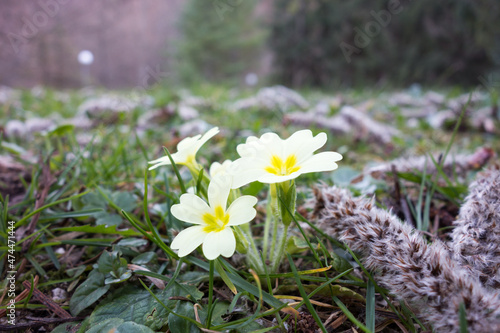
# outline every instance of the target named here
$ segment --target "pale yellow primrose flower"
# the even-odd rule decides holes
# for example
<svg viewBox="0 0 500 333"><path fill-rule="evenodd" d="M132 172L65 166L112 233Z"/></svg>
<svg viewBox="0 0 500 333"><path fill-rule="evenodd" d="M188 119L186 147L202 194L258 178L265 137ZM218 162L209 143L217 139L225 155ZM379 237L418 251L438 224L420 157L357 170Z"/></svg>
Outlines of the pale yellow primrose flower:
<svg viewBox="0 0 500 333"><path fill-rule="evenodd" d="M219 131L218 127L214 127L208 131L203 135L197 135L193 137L188 137L179 142L177 146L177 152L171 155L172 159L176 164L188 166L188 167L197 165L195 158L196 154L203 144L207 142L211 138L216 135ZM170 159L166 156L165 156L147 163L151 164L155 164L148 169L151 170L163 165L171 165Z"/></svg>
<svg viewBox="0 0 500 333"><path fill-rule="evenodd" d="M212 178L216 176L217 175L227 173L230 168L232 164L232 161L230 160L225 160L222 164L218 162L215 162L211 164L209 171L209 173Z"/></svg>
<svg viewBox="0 0 500 333"><path fill-rule="evenodd" d="M264 183L279 183L294 179L305 173L327 171L335 170L338 166L335 162L342 160L342 155L336 152L322 152L314 155L313 152L322 147L327 142L327 135L323 132L313 137L311 130L300 130L291 135L288 139L282 140L276 133L266 133L259 138L252 136L247 138L246 143L237 146L237 151L241 157L232 163L229 171L233 176L233 181L232 188L238 188L251 182L256 181Z"/></svg>
<svg viewBox="0 0 500 333"><path fill-rule="evenodd" d="M257 198L250 196L242 196L238 198L226 209L227 201L229 194L231 185L230 178L220 175L213 178L208 187L208 204L198 196L189 193L183 194L180 198L180 203L172 206L171 213L178 219L195 225L180 232L175 238L171 244L171 249L179 250L178 254L180 258L189 254L202 244L203 253L208 260L213 260L220 256L229 257L234 254L236 247L236 240L231 227L247 223L251 221L256 215L256 211L253 207L257 202Z"/></svg>

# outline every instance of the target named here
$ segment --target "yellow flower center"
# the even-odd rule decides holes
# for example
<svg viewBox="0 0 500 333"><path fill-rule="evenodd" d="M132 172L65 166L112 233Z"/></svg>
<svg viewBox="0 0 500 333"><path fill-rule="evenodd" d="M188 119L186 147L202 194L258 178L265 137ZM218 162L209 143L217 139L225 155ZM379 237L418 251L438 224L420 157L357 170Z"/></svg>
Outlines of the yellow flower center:
<svg viewBox="0 0 500 333"><path fill-rule="evenodd" d="M223 208L221 206L217 206L214 210L215 214L205 213L202 218L206 225L203 229L206 233L213 232L219 232L223 230L229 221L229 215L225 213Z"/></svg>
<svg viewBox="0 0 500 333"><path fill-rule="evenodd" d="M271 158L271 165L266 167L264 171L280 176L290 175L290 174L299 170L301 167L296 165L297 161L296 156L292 154L288 156L284 163L281 158L274 154Z"/></svg>

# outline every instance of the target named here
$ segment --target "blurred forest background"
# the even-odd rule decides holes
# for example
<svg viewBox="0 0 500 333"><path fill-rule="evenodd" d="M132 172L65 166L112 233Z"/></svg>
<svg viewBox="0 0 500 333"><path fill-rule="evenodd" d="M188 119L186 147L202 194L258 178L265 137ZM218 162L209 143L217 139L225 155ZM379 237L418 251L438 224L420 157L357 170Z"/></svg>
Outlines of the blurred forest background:
<svg viewBox="0 0 500 333"><path fill-rule="evenodd" d="M79 88L86 82L83 77L87 70L92 85L110 88L143 88L159 82L189 85L205 82L226 85L235 85L254 84L258 76L259 85L277 83L295 87L311 87L332 88L374 85L450 85L477 86L486 80L493 86L500 84L500 3L496 0L465 0L421 1L377 0L369 2L358 0L343 1L323 0L167 0L122 0L92 1L46 0L33 1L1 0L0 7L0 85L23 87L45 85L60 88ZM78 63L77 56L81 50L90 50L94 56L94 61L87 69Z"/></svg>

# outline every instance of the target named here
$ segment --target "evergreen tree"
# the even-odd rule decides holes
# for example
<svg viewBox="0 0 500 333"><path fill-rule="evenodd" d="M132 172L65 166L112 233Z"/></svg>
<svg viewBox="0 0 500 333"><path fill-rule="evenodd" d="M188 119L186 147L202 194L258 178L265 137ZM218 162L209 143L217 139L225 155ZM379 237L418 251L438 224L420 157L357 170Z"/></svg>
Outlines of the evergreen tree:
<svg viewBox="0 0 500 333"><path fill-rule="evenodd" d="M406 0L375 0L368 3L361 0L340 1L330 0L275 0L274 17L271 36L271 45L274 55L277 80L286 84L319 86L344 84L350 85L389 81L394 83L407 84L415 82L424 83L455 83L477 85L479 75L486 75L500 65L499 50L500 26L497 21L500 16L500 3L496 0L471 1L467 0L445 0L441 1L427 0L414 1Z"/></svg>
<svg viewBox="0 0 500 333"><path fill-rule="evenodd" d="M256 0L188 0L180 22L180 29L183 37L177 49L178 71L180 79L186 83L191 83L201 80L219 83L234 83L255 66L258 54L263 41L263 34L259 32L258 25L254 12Z"/></svg>

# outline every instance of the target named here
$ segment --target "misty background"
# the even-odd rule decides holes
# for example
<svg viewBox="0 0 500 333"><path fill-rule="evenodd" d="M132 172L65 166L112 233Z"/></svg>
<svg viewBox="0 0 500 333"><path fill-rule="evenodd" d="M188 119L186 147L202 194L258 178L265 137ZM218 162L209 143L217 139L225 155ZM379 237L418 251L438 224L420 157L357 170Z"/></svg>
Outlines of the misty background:
<svg viewBox="0 0 500 333"><path fill-rule="evenodd" d="M412 84L477 86L486 80L491 87L500 83L500 4L493 0L471 1L464 0L450 1L383 1L263 0L259 1L225 0L110 0L102 1L46 0L32 1L2 0L0 6L0 85L25 88L41 85L63 88L78 88L87 84L108 88L145 88L157 83L184 85L188 86L204 82L234 86L249 84L281 84L289 86L331 88L359 86L408 85ZM93 61L89 66L78 63L78 55L83 49L93 53Z"/></svg>

